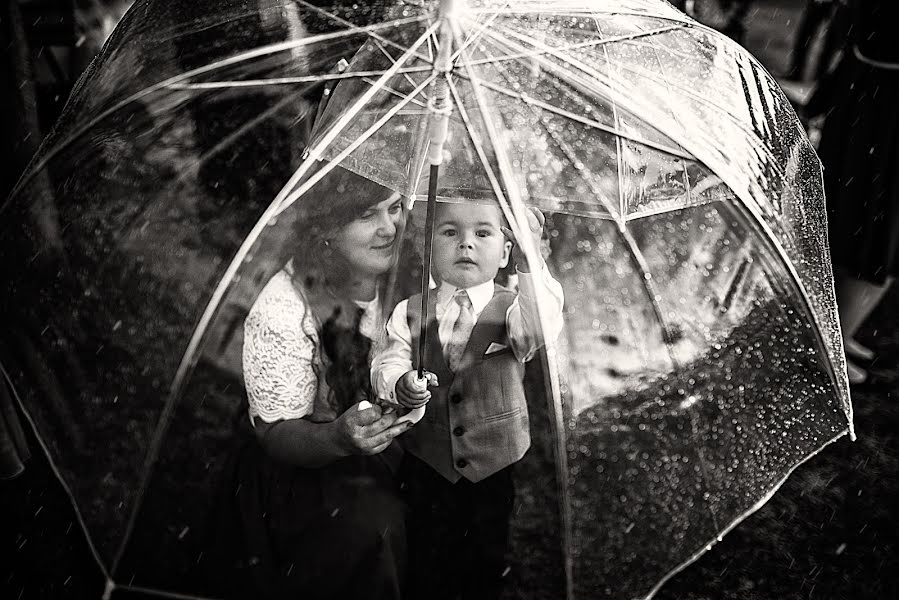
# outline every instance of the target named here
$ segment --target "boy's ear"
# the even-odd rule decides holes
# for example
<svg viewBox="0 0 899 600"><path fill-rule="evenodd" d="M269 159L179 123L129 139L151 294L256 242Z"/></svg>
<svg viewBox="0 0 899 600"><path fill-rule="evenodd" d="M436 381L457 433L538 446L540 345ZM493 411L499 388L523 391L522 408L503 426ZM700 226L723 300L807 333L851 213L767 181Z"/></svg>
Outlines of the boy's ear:
<svg viewBox="0 0 899 600"><path fill-rule="evenodd" d="M502 256L500 260L499 268L502 269L508 265L510 256L513 246L513 242L507 239L504 243Z"/></svg>

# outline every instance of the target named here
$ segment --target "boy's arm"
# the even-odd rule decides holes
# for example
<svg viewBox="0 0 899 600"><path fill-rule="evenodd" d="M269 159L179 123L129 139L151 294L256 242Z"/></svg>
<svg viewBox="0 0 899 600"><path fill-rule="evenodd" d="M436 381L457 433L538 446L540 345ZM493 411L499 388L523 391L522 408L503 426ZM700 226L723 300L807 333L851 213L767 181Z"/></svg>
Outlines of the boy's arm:
<svg viewBox="0 0 899 600"><path fill-rule="evenodd" d="M387 341L385 348L373 358L371 369L371 382L375 393L382 402L394 405L399 404L395 392L396 382L407 372L413 370L412 360L411 333L408 326L407 311L408 300L403 300L395 308L386 325Z"/></svg>
<svg viewBox="0 0 899 600"><path fill-rule="evenodd" d="M530 360L538 349L546 343L557 339L564 325L563 319L564 294L561 284L550 274L545 262L541 261L540 267L532 272L526 273L518 271L519 293L506 313L506 324L513 352L519 361L524 362ZM541 328L541 317L545 328Z"/></svg>

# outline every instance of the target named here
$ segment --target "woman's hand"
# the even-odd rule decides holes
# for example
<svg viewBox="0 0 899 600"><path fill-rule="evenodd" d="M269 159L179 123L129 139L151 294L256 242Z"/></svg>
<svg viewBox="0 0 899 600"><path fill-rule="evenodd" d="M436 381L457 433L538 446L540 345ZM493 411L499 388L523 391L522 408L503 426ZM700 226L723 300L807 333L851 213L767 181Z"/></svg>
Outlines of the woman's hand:
<svg viewBox="0 0 899 600"><path fill-rule="evenodd" d="M413 425L407 421L397 424L398 415L395 410L389 408L383 409L379 406L375 405L359 410L357 404L347 410L334 421L338 445L346 454L359 455L372 455L380 453L388 447L395 437L408 430Z"/></svg>

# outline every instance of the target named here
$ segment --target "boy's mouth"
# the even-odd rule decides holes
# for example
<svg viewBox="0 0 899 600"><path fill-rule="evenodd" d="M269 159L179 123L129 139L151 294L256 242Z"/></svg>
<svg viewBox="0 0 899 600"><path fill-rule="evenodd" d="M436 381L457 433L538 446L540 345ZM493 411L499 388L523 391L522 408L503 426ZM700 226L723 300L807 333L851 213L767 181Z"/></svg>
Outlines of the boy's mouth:
<svg viewBox="0 0 899 600"><path fill-rule="evenodd" d="M455 264L464 266L467 265L476 266L477 264L473 259L465 257L455 260Z"/></svg>

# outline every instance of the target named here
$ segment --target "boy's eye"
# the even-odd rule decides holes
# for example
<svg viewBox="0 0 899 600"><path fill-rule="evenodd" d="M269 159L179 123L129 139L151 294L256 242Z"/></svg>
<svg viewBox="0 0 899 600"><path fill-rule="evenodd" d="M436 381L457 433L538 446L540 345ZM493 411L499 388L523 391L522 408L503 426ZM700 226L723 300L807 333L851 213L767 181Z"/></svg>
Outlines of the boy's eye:
<svg viewBox="0 0 899 600"><path fill-rule="evenodd" d="M477 230L476 235L479 237L488 237L493 234L490 230L484 229L479 229L481 230Z"/></svg>
<svg viewBox="0 0 899 600"><path fill-rule="evenodd" d="M448 237L452 237L455 236L456 232L454 229L447 228L447 229L442 230L441 234Z"/></svg>

